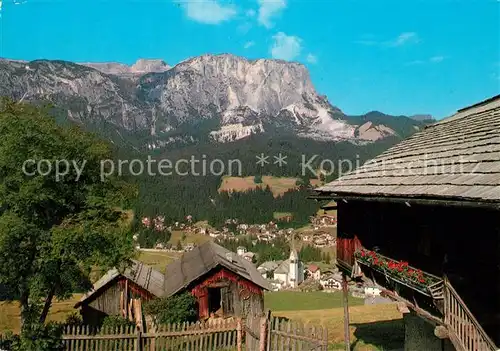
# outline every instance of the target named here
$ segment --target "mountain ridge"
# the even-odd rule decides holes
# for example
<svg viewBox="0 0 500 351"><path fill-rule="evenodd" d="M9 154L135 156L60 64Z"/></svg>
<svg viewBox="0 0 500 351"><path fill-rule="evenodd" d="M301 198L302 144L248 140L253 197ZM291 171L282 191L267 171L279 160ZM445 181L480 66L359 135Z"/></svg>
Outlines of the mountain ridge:
<svg viewBox="0 0 500 351"><path fill-rule="evenodd" d="M212 55L208 54L187 59L173 66L169 66L162 60L139 59L134 65L115 63L79 63L57 60L44 60L24 61L0 59L0 95L28 101L50 101L57 107L60 114L72 121L97 127L104 124L115 132L140 136L140 147L152 149L167 147L173 143L195 143L204 140L219 143L231 142L246 138L253 134L266 133L279 129L303 138L330 141L350 141L356 143L370 143L392 136L406 137L410 130L419 130L424 123L407 118L394 124L406 124L405 132L388 124L395 122L389 116L385 118L352 116L346 115L316 91L306 67L300 63L269 59L259 59L251 60L230 54Z"/></svg>

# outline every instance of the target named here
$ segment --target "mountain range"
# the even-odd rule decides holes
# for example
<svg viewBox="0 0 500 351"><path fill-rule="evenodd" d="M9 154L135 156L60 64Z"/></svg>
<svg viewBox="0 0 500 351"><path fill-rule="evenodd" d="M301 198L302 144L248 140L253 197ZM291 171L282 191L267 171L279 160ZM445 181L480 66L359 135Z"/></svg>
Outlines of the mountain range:
<svg viewBox="0 0 500 351"><path fill-rule="evenodd" d="M434 120L429 115L405 116L391 116L378 112L371 112L361 116L348 116L317 92L312 83L307 68L299 63L266 59L250 60L228 54L195 57L170 66L161 60L141 59L131 66L118 63L78 63L54 60L21 61L0 59L0 95L31 102L51 102L59 118L82 124L103 134L114 142L125 142L142 149L161 149L204 142L225 143L245 139L253 135L273 135L279 133L312 140L332 142L348 141L355 144L364 145L389 138L405 138Z"/></svg>

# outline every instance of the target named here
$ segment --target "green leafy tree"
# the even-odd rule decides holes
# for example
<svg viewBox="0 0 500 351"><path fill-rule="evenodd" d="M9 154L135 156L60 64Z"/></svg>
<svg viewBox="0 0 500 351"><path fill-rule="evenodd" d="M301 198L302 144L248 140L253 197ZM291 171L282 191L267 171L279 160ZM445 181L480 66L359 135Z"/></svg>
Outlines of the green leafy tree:
<svg viewBox="0 0 500 351"><path fill-rule="evenodd" d="M263 175L255 175L254 178L254 183L257 184L261 184L263 183L262 176Z"/></svg>
<svg viewBox="0 0 500 351"><path fill-rule="evenodd" d="M329 252L328 252L325 254L324 261L326 264L330 264L331 262L331 256Z"/></svg>
<svg viewBox="0 0 500 351"><path fill-rule="evenodd" d="M145 304L145 313L152 316L156 324L163 324L187 322L193 322L197 320L197 303L196 298L189 293L185 292L180 294L165 298L154 299Z"/></svg>
<svg viewBox="0 0 500 351"><path fill-rule="evenodd" d="M1 340L0 341L0 348L2 349L14 351L29 351L33 350L40 351L63 351L65 348L62 339L62 325L54 322L50 322L46 325L39 323L31 324L25 327L21 335L16 335L10 334Z"/></svg>
<svg viewBox="0 0 500 351"><path fill-rule="evenodd" d="M152 225L148 227L136 222L133 230L138 236L138 242L141 248L154 248L156 244L161 243L167 243L171 236L171 232L166 229L158 230Z"/></svg>
<svg viewBox="0 0 500 351"><path fill-rule="evenodd" d="M324 256L323 255L321 249L310 245L306 245L301 248L299 255L304 262L316 262L323 261Z"/></svg>
<svg viewBox="0 0 500 351"><path fill-rule="evenodd" d="M45 321L54 298L67 299L73 291L91 288L89 276L92 267L97 266L104 268L120 266L134 254L130 225L133 213L122 210L130 204L129 199L136 195L136 188L111 177L101 180L101 160L111 159L112 155L109 145L76 127L59 127L48 113L48 109L2 100L0 104L0 213L0 284L20 303L21 337L44 331L41 326ZM54 173L58 164L61 175ZM45 166L37 170L37 163ZM49 164L52 172L39 173L48 170Z"/></svg>

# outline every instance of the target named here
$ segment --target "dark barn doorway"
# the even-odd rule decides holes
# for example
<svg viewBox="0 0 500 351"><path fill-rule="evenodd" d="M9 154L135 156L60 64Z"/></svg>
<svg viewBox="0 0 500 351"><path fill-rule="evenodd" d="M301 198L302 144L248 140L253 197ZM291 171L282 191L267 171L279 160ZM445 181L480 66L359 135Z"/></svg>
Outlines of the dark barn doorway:
<svg viewBox="0 0 500 351"><path fill-rule="evenodd" d="M219 317L222 317L221 300L221 289L219 288L208 288L208 302L209 314L212 315L212 313Z"/></svg>

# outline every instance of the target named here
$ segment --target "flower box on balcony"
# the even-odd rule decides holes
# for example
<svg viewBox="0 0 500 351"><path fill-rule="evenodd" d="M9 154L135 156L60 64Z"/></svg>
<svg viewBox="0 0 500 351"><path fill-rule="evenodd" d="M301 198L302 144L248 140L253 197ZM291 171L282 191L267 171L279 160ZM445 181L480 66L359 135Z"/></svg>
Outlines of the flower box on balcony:
<svg viewBox="0 0 500 351"><path fill-rule="evenodd" d="M416 290L430 297L431 293L428 288L443 280L431 274L422 271L413 267L409 266L407 262L393 260L376 252L364 249L360 249L355 252L355 257L357 262L366 266L385 275L396 282Z"/></svg>

